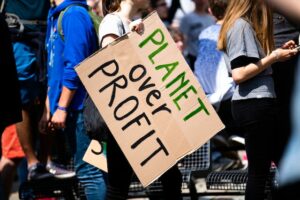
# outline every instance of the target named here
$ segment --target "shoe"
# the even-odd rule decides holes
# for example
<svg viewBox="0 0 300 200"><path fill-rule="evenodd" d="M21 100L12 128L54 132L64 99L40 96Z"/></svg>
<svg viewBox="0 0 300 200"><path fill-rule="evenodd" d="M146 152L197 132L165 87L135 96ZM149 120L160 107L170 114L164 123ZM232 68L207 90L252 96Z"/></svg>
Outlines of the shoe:
<svg viewBox="0 0 300 200"><path fill-rule="evenodd" d="M74 171L68 170L65 168L65 166L52 162L49 162L46 167L49 171L49 172L53 174L55 178L63 179L67 178L71 178L75 176L76 175Z"/></svg>
<svg viewBox="0 0 300 200"><path fill-rule="evenodd" d="M28 168L28 181L37 180L52 178L54 177L54 175L50 173L49 172L46 168L44 164L41 163L37 163L33 165Z"/></svg>

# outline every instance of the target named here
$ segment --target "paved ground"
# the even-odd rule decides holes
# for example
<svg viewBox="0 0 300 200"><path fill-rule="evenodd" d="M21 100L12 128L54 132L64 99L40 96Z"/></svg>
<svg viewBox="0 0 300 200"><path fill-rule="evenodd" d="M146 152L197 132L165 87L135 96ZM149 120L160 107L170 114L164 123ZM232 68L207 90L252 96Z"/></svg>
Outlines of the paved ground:
<svg viewBox="0 0 300 200"><path fill-rule="evenodd" d="M198 200L244 200L244 196L206 196L202 195L204 196L198 198ZM204 194L206 194L202 192L205 192L206 190L206 185L204 180L203 179L199 179L198 181L197 179L196 188L197 192L199 192ZM18 191L18 185L17 181L14 185L13 190L13 192L9 200L19 200L18 194L17 189ZM147 198L132 198L129 200L150 200ZM190 200L190 198L185 196L183 200Z"/></svg>

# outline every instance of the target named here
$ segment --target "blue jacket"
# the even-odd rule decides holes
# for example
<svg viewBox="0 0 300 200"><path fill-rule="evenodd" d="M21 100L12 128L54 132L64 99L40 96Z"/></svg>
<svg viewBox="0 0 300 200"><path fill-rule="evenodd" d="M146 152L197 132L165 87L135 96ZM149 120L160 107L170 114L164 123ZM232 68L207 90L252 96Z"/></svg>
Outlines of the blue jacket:
<svg viewBox="0 0 300 200"><path fill-rule="evenodd" d="M48 26L46 40L46 46L48 54L48 95L50 103L50 111L52 115L57 108L59 99L61 94L62 88L64 86L71 90L76 90L76 92L69 107L70 110L81 110L83 107L83 101L86 94L86 91L74 69L74 67L90 55L96 51L98 47L97 42L97 36L93 26L93 23L87 11L86 0L65 0L58 6L50 9L48 16ZM62 28L64 35L64 42L58 32L57 23L60 12L62 11L71 4L79 5L70 7L64 14L62 21Z"/></svg>

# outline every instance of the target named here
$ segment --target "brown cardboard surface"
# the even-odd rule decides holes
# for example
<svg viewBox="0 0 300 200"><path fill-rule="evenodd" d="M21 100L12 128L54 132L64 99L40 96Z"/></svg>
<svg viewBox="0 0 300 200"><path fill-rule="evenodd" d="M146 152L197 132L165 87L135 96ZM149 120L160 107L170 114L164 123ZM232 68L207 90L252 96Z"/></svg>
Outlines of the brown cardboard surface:
<svg viewBox="0 0 300 200"><path fill-rule="evenodd" d="M90 164L91 164L106 172L108 172L107 166L106 151L106 144L101 143L103 144L102 145L97 141L96 140L92 140L83 158L84 161L89 163Z"/></svg>
<svg viewBox="0 0 300 200"><path fill-rule="evenodd" d="M145 32L141 35L134 32L119 39L115 42L107 46L81 63L76 70L92 99L101 113L112 133L144 187L150 184L183 157L199 148L213 136L224 127L213 108L209 103L198 82L163 24L156 13L153 13L144 20Z"/></svg>

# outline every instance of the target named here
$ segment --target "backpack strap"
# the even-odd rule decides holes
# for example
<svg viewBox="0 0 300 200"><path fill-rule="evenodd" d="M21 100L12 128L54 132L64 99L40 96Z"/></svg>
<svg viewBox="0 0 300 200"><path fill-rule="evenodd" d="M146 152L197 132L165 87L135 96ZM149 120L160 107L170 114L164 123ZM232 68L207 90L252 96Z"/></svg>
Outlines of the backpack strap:
<svg viewBox="0 0 300 200"><path fill-rule="evenodd" d="M70 8L74 6L82 6L79 4L74 4L67 6L65 9L60 12L57 23L57 29L60 36L63 41L64 41L64 35L63 31L62 24L63 17L66 11Z"/></svg>

